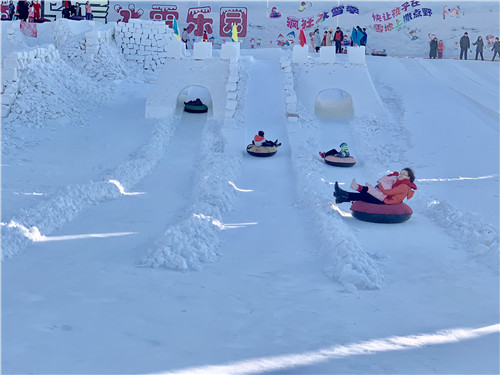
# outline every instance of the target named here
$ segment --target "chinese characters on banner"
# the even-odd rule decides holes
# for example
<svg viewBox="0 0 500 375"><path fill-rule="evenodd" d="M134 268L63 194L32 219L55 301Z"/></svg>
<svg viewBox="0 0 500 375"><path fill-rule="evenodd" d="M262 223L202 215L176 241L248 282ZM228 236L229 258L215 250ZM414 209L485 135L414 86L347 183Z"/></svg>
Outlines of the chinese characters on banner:
<svg viewBox="0 0 500 375"><path fill-rule="evenodd" d="M186 27L188 33L192 33L197 37L202 37L205 31L209 35L214 33L212 10L210 6L193 7L188 9L186 18L184 22L181 18L176 5L153 4L149 13L149 19L157 21L164 21L169 27L173 27L173 23L174 17L182 25L181 28ZM245 37L247 33L247 7L221 7L219 14L219 33L221 37L229 37L232 25L235 24L237 28L238 36ZM144 9L138 7L133 3L129 3L126 9L120 4L114 5L114 10L120 16L117 22L121 22L128 23L130 19L141 18L143 14L147 14Z"/></svg>
<svg viewBox="0 0 500 375"><path fill-rule="evenodd" d="M414 19L426 16L430 17L432 13L431 9L427 8L416 8L420 6L420 1L405 2L400 6L395 8L390 11L379 14L372 14L372 17L375 23L374 26L375 31L380 33L390 31L400 27L404 24Z"/></svg>
<svg viewBox="0 0 500 375"><path fill-rule="evenodd" d="M325 11L314 16L304 17L299 19L294 17L287 17L287 21L286 25L288 28L301 29L306 29L315 26L321 22L325 21L326 19L330 18L330 12ZM359 14L359 8L350 5L344 6L345 5L340 5L331 9L331 17L335 17L340 15L344 13L344 9L347 13L354 14Z"/></svg>
<svg viewBox="0 0 500 375"><path fill-rule="evenodd" d="M153 5L150 14L150 19L153 20L165 21L165 22L171 29L173 26L173 22L174 18L179 20L179 13L176 11L178 6L174 5Z"/></svg>
<svg viewBox="0 0 500 375"><path fill-rule="evenodd" d="M4 0L2 0L1 3L1 19L9 19L8 8L8 1Z"/></svg>
<svg viewBox="0 0 500 375"><path fill-rule="evenodd" d="M239 37L245 37L247 33L247 8L241 7L220 7L220 28L219 32L221 37L230 37L232 24L235 24L237 29L237 33Z"/></svg>

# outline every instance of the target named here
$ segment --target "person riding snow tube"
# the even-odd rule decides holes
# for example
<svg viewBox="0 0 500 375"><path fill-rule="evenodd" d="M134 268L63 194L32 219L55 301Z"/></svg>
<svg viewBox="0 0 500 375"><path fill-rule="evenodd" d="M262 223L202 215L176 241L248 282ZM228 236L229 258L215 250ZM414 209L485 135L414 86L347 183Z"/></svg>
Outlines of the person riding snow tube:
<svg viewBox="0 0 500 375"><path fill-rule="evenodd" d="M247 151L250 155L258 157L268 157L272 156L277 153L277 148L282 145L277 140L274 142L265 140L264 135L264 131L260 130L254 137L254 140L247 147Z"/></svg>
<svg viewBox="0 0 500 375"><path fill-rule="evenodd" d="M380 179L378 186L379 192L375 195L375 189L371 185L361 186L353 179L350 187L357 192L348 192L340 188L337 181L334 185L334 194L336 204L340 204L346 202L353 202L351 206L352 216L360 220L379 223L401 223L407 221L411 216L413 212L411 208L407 204L403 203L403 199L411 199L417 189L415 182L415 175L413 169L406 167L399 172L394 172ZM383 186L389 182L392 186L387 188ZM396 176L396 180L392 179Z"/></svg>
<svg viewBox="0 0 500 375"><path fill-rule="evenodd" d="M196 100L192 101L184 102L184 109L186 112L193 113L204 113L208 111L208 107L204 104L202 102L198 97Z"/></svg>
<svg viewBox="0 0 500 375"><path fill-rule="evenodd" d="M355 165L356 161L354 157L350 156L350 154L347 143L344 142L340 144L340 151L337 151L335 148L330 150L325 153L323 152L319 152L320 155L324 160L326 164L339 167L351 167Z"/></svg>

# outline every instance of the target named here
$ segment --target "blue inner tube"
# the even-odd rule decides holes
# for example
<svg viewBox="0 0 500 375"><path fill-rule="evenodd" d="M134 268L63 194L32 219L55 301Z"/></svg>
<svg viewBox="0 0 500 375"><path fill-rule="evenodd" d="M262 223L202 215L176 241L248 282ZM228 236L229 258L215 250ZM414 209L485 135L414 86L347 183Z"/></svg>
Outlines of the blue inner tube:
<svg viewBox="0 0 500 375"><path fill-rule="evenodd" d="M204 104L200 105L193 105L185 104L184 109L186 112L193 113L204 113L208 111L208 107Z"/></svg>

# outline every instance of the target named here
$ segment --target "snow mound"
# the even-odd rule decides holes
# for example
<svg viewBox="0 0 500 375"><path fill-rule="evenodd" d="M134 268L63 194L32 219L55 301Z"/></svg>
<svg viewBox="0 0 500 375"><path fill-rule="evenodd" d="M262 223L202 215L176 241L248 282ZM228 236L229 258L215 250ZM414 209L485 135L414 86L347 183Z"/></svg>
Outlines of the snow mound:
<svg viewBox="0 0 500 375"><path fill-rule="evenodd" d="M445 200L440 201L422 197L416 202L419 202L418 210L422 212L434 222L443 228L455 241L458 247L465 249L469 252L476 261L484 264L498 274L499 272L499 235L498 231L494 226L484 222L479 214L461 211Z"/></svg>
<svg viewBox="0 0 500 375"><path fill-rule="evenodd" d="M74 218L88 207L120 196L120 189L111 181L119 181L125 190L129 190L150 172L162 158L165 148L172 136L175 122L158 121L151 137L130 160L118 166L109 175L103 176L101 181L88 183L84 185L69 185L48 197L33 209L24 209L9 220L10 224L2 223L1 233L2 237L2 260L10 257L23 250L35 239L26 232L34 228L45 235L49 234Z"/></svg>

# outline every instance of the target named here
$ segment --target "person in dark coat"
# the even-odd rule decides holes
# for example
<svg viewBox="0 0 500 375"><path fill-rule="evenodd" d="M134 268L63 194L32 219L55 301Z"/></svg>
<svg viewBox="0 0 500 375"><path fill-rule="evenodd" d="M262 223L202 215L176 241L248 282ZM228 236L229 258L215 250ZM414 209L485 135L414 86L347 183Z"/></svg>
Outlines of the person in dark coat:
<svg viewBox="0 0 500 375"><path fill-rule="evenodd" d="M492 50L493 52L494 50L494 54L492 60L493 62L495 58L497 54L498 54L500 58L500 41L498 37L496 37L495 40Z"/></svg>
<svg viewBox="0 0 500 375"><path fill-rule="evenodd" d="M13 20L13 18L15 11L15 5L13 4L13 0L10 0L9 3L8 10L9 20Z"/></svg>
<svg viewBox="0 0 500 375"><path fill-rule="evenodd" d="M367 35L366 28L363 28L362 31L363 36L360 41L360 43L362 46L366 46L367 42Z"/></svg>
<svg viewBox="0 0 500 375"><path fill-rule="evenodd" d="M436 59L437 57L438 40L435 36L430 42L430 47L429 58L432 59L432 58Z"/></svg>
<svg viewBox="0 0 500 375"><path fill-rule="evenodd" d="M363 31L367 29L363 29L359 26L357 26L357 32L359 33L357 34L361 36L360 39L359 45L362 46L366 46L367 35L365 31Z"/></svg>
<svg viewBox="0 0 500 375"><path fill-rule="evenodd" d="M62 1L63 8L62 11L62 17L65 18L70 18L71 1Z"/></svg>
<svg viewBox="0 0 500 375"><path fill-rule="evenodd" d="M334 35L334 39L335 43L336 53L342 53L342 43L344 36L343 32L341 31L340 27L337 27Z"/></svg>
<svg viewBox="0 0 500 375"><path fill-rule="evenodd" d="M476 45L476 51L475 60L479 59L478 58L479 53L482 61L483 60L484 62L483 53L484 43L481 36L479 36L476 42L473 43L473 45Z"/></svg>
<svg viewBox="0 0 500 375"><path fill-rule="evenodd" d="M27 2L23 0L19 0L21 1L18 1L18 7L19 19L25 21L27 21L29 14L29 6Z"/></svg>
<svg viewBox="0 0 500 375"><path fill-rule="evenodd" d="M470 48L470 42L467 31L466 31L462 37L461 36L460 43L460 59L465 58L466 61L467 59L467 50L471 49Z"/></svg>

